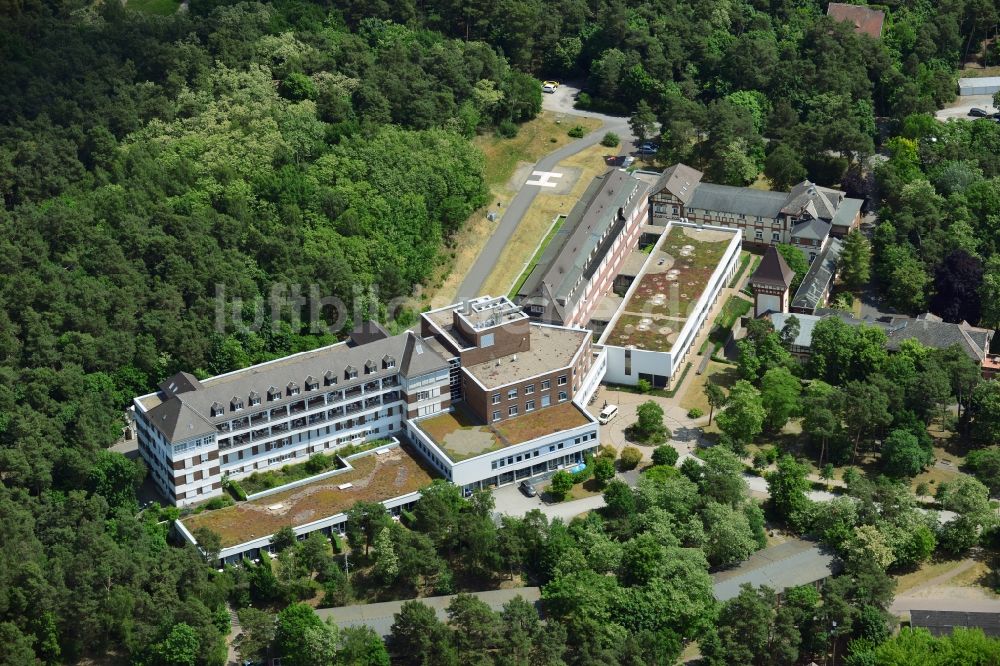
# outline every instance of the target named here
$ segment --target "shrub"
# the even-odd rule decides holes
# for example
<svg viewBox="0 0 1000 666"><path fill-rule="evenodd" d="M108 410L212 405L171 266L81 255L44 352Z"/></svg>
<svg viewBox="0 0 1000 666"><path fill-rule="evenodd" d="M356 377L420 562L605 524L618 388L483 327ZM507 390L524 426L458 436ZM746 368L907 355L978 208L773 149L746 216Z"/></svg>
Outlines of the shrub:
<svg viewBox="0 0 1000 666"><path fill-rule="evenodd" d="M581 138L585 136L586 132L583 127L579 125L576 125L568 130L568 135L573 138Z"/></svg>
<svg viewBox="0 0 1000 666"><path fill-rule="evenodd" d="M620 141L619 137L616 133L612 132L607 132L604 136L601 141L601 145L608 147L615 147L619 145Z"/></svg>
<svg viewBox="0 0 1000 666"><path fill-rule="evenodd" d="M655 466L664 466L673 467L677 462L679 455L675 448L669 445L662 445L655 448L652 454L652 461Z"/></svg>
<svg viewBox="0 0 1000 666"><path fill-rule="evenodd" d="M205 508L209 510L215 510L230 506L235 503L233 499L225 494L221 496L214 497L205 504Z"/></svg>
<svg viewBox="0 0 1000 666"><path fill-rule="evenodd" d="M553 476L549 488L549 494L557 501L562 501L573 486L573 477L565 470L559 470Z"/></svg>
<svg viewBox="0 0 1000 666"><path fill-rule="evenodd" d="M330 464L330 459L325 455L321 453L316 453L309 458L304 464L305 471L311 474L318 474L324 471Z"/></svg>
<svg viewBox="0 0 1000 666"><path fill-rule="evenodd" d="M574 107L580 109L589 109L592 105L592 98L588 93L584 92L580 92L577 97Z"/></svg>
<svg viewBox="0 0 1000 666"><path fill-rule="evenodd" d="M690 409L687 413L687 417L691 419L696 419L702 417L704 413L700 408L695 407Z"/></svg>
<svg viewBox="0 0 1000 666"><path fill-rule="evenodd" d="M617 456L616 449L611 445L601 444L598 449L597 458L608 458L613 461Z"/></svg>
<svg viewBox="0 0 1000 666"><path fill-rule="evenodd" d="M601 457L596 460L594 464L594 477L602 486L614 477L615 473L615 470L613 461L605 457Z"/></svg>
<svg viewBox="0 0 1000 666"><path fill-rule="evenodd" d="M222 485L232 494L235 499L242 501L247 501L247 494L238 481L229 479Z"/></svg>
<svg viewBox="0 0 1000 666"><path fill-rule="evenodd" d="M637 389L642 393L648 393L652 390L652 386L649 381L644 379L640 379L637 383Z"/></svg>
<svg viewBox="0 0 1000 666"><path fill-rule="evenodd" d="M496 134L502 138L510 139L516 137L519 131L518 125L509 120L504 120L499 123L496 130Z"/></svg>
<svg viewBox="0 0 1000 666"><path fill-rule="evenodd" d="M623 470L630 470L636 468L642 459L642 453L637 447L627 446L622 449L620 459L620 463Z"/></svg>

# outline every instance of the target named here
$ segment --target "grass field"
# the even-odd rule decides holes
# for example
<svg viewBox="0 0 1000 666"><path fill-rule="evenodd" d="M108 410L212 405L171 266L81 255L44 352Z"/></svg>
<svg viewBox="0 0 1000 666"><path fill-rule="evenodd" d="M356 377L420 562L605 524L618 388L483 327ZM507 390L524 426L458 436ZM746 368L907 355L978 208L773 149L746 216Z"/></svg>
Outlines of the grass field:
<svg viewBox="0 0 1000 666"><path fill-rule="evenodd" d="M177 12L181 3L176 0L128 0L127 7L134 10L149 14L165 16L171 15Z"/></svg>
<svg viewBox="0 0 1000 666"><path fill-rule="evenodd" d="M509 295L512 300L515 297L518 291L538 263L552 239L562 226L566 219L566 215L560 215L556 219L548 233L539 245L535 253L511 289Z"/></svg>
<svg viewBox="0 0 1000 666"><path fill-rule="evenodd" d="M489 211L505 211L517 190L515 184L510 182L519 165L536 162L543 156L573 141L566 132L574 125L582 125L589 133L602 125L599 120L553 113L546 111L533 120L522 125L517 136L511 139L503 139L491 134L484 134L474 139L474 144L482 150L486 158L486 180L491 193L488 205L474 212L456 235L449 240L446 256L432 278L427 281L422 297L424 303L414 305L419 309L420 305L445 305L454 301L460 285L482 249L499 224L499 218L491 223L486 216ZM537 244L537 239L548 226L555 215L568 213L573 204L567 204L564 210L557 206L551 211L545 210L544 224L516 265L521 267ZM519 226L524 229L534 209L539 207L539 199L546 195L540 195ZM505 293L516 275L510 275L498 294ZM520 236L520 231L513 242Z"/></svg>
<svg viewBox="0 0 1000 666"><path fill-rule="evenodd" d="M506 294L517 278L524 264L535 251L539 240L545 235L556 215L568 215L594 177L608 170L604 157L615 150L598 145L584 149L579 153L559 163L560 167L579 169L579 176L570 191L565 194L539 193L532 202L507 246L502 253L494 269L485 282L481 294Z"/></svg>
<svg viewBox="0 0 1000 666"><path fill-rule="evenodd" d="M736 367L712 361L710 361L702 375L693 375L681 397L680 406L686 410L693 408L701 409L706 416L710 413L710 409L703 391L706 382L710 379L714 383L719 385L728 390L735 382L737 378Z"/></svg>

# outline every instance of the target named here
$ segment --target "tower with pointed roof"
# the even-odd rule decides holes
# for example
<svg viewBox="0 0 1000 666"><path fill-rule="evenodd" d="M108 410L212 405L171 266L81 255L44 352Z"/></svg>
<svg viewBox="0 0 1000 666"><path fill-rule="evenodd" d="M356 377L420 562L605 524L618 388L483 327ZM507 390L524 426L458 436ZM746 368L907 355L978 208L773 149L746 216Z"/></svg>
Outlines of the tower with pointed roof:
<svg viewBox="0 0 1000 666"><path fill-rule="evenodd" d="M787 313L789 308L790 288L794 274L783 257L774 246L770 246L766 251L758 267L749 280L749 284L754 297L754 316L759 317L770 312Z"/></svg>

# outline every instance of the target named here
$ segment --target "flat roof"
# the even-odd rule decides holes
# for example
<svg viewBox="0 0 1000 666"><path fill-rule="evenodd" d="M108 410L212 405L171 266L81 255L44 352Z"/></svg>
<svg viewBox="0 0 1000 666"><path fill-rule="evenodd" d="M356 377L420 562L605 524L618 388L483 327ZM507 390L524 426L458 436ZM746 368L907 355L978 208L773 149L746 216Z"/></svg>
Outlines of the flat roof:
<svg viewBox="0 0 1000 666"><path fill-rule="evenodd" d="M463 367L463 371L468 373L488 389L497 388L541 374L558 370L569 366L589 336L589 332L581 329L570 329L532 323L530 329L530 349L477 364Z"/></svg>
<svg viewBox="0 0 1000 666"><path fill-rule="evenodd" d="M345 512L358 501L381 502L418 491L430 483L435 474L424 460L404 445L388 449L388 453L377 454L375 450L348 461L353 468L336 475L258 499L239 503L222 509L206 511L182 519L182 523L191 532L202 527L207 527L220 536L223 548L271 535L284 526L296 527ZM348 483L352 485L347 488L339 487Z"/></svg>
<svg viewBox="0 0 1000 666"><path fill-rule="evenodd" d="M637 284L623 307L614 327L604 339L605 344L625 347L633 344L638 348L655 351L669 351L687 320L690 309L698 300L738 230L705 229L674 224L663 239L658 251L637 279Z"/></svg>
<svg viewBox="0 0 1000 666"><path fill-rule="evenodd" d="M571 401L562 403L487 425L463 403L458 403L449 411L412 422L434 441L454 463L483 454L524 443L540 437L591 423L592 419Z"/></svg>
<svg viewBox="0 0 1000 666"><path fill-rule="evenodd" d="M836 574L842 567L831 551L812 542L799 539L793 539L781 544L759 551L737 567L713 574L715 598L720 602L737 597L741 585L748 583L756 587L765 585L780 593L786 589L816 582Z"/></svg>

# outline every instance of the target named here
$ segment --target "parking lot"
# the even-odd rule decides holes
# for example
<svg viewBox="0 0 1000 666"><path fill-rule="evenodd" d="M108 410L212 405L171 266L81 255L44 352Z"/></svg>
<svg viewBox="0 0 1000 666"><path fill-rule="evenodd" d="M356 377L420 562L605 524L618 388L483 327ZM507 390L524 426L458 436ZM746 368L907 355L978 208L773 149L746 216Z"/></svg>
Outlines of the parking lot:
<svg viewBox="0 0 1000 666"><path fill-rule="evenodd" d="M971 108L980 108L991 114L998 112L998 108L993 105L992 95L969 95L971 96L958 97L954 103L936 112L936 119L943 121L953 118L969 120L974 120L975 118L967 114Z"/></svg>

